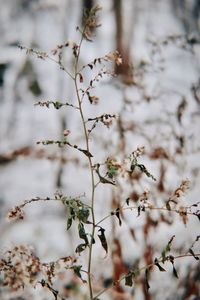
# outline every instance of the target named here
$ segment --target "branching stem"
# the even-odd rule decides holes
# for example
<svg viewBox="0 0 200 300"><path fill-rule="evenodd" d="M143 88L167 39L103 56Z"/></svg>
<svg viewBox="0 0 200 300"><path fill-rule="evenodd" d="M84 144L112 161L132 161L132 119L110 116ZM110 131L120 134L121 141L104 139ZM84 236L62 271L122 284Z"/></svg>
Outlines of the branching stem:
<svg viewBox="0 0 200 300"><path fill-rule="evenodd" d="M99 296L100 296L109 290L114 286L119 283L126 278L127 274L123 275L117 282L113 281L109 286L101 290L92 300L97 300ZM180 254L182 255L174 256L173 258L174 260L179 259L185 257L193 257L193 255L191 254ZM140 272L146 270L144 269L149 269L155 265L155 263L151 263L151 264L144 266L137 270ZM161 263L163 258L162 257L158 259L158 262ZM195 254L196 257L200 257L200 253L196 253L198 254ZM130 270L133 271L135 270Z"/></svg>
<svg viewBox="0 0 200 300"><path fill-rule="evenodd" d="M146 205L145 210L154 210L163 211L174 212L180 215L182 212L178 209L171 209L169 210L168 208L164 207L159 207L147 206ZM96 225L97 226L109 218L115 215L115 212L113 211L111 212L100 220L100 221L97 222ZM131 210L138 210L138 206L132 206L128 207L122 207L119 211L129 210L133 211ZM191 215L196 216L195 211L194 213L192 212L188 212L188 211L185 213Z"/></svg>
<svg viewBox="0 0 200 300"><path fill-rule="evenodd" d="M94 173L92 159L89 155L88 157L89 169L90 170L91 178L91 204L92 226L91 239L89 245L88 270L87 268L87 270L90 299L92 300L93 298L93 294L91 278L92 257L92 253L93 243L95 231L95 222L94 203L95 183L94 177ZM90 154L90 150L88 132L86 126L86 124L82 107L82 103L81 98L79 93L78 80L79 80L78 75L78 65L81 47L84 38L84 34L85 28L84 28L78 48L77 56L75 62L75 72L74 81L76 94L78 102L78 105L80 113L82 124L84 132L84 136L87 150Z"/></svg>

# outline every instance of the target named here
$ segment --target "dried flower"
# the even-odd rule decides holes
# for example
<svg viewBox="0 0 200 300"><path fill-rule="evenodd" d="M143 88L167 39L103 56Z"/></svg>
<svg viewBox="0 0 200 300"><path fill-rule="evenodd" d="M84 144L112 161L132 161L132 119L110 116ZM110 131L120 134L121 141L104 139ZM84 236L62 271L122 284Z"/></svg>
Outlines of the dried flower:
<svg viewBox="0 0 200 300"><path fill-rule="evenodd" d="M95 96L93 96L89 95L88 97L91 104L98 104L99 100L99 97Z"/></svg>
<svg viewBox="0 0 200 300"><path fill-rule="evenodd" d="M21 220L24 219L24 212L19 206L15 206L7 215L7 217L9 220L13 220L13 219L17 220Z"/></svg>
<svg viewBox="0 0 200 300"><path fill-rule="evenodd" d="M118 66L122 64L122 58L118 51L115 51L115 52L108 54L105 56L105 60L108 60L116 63Z"/></svg>
<svg viewBox="0 0 200 300"><path fill-rule="evenodd" d="M134 151L132 153L135 157L139 157L143 155L145 151L145 147L143 146L141 147L139 147Z"/></svg>
<svg viewBox="0 0 200 300"><path fill-rule="evenodd" d="M24 287L25 284L30 284L32 285L36 283L37 275L41 268L39 259L35 256L31 247L24 246L24 245L14 247L10 250L6 252L4 260L1 260L0 268L4 275L4 285L9 287L13 290L17 290Z"/></svg>

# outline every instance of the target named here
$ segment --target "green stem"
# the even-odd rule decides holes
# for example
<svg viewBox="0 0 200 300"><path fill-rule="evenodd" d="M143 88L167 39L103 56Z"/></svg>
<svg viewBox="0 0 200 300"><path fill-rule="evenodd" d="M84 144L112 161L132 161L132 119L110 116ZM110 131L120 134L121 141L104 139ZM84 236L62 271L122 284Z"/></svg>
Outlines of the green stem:
<svg viewBox="0 0 200 300"><path fill-rule="evenodd" d="M91 239L89 245L89 246L88 269L87 269L90 300L94 299L93 298L93 294L91 277L92 257L93 243L95 231L95 223L94 202L95 185L94 176L94 172L93 168L92 159L89 155L88 160L91 177L91 208L92 222L92 226ZM75 63L75 75L74 79L76 94L78 102L78 105L80 113L84 134L86 146L87 151L90 153L89 140L87 129L82 107L82 102L79 94L78 81L78 64L80 53L81 46L83 41L83 33L79 44L78 51Z"/></svg>

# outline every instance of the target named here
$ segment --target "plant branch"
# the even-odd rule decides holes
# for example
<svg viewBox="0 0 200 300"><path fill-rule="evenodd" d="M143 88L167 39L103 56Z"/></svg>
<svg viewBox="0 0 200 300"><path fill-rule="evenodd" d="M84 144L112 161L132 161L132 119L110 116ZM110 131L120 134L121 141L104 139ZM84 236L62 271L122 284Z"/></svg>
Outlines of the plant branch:
<svg viewBox="0 0 200 300"><path fill-rule="evenodd" d="M37 283L41 284L42 287L46 287L53 295L55 300L61 299L62 300L66 300L61 296L60 296L58 291L51 287L49 283L42 279L42 280Z"/></svg>
<svg viewBox="0 0 200 300"><path fill-rule="evenodd" d="M182 211L178 209L169 209L165 207L154 207L150 205L151 206L144 206L145 210L156 210L163 211L174 212L180 215L181 213L182 215ZM115 211L111 211L109 214L104 217L99 221L97 222L95 226L99 226L99 224L100 224L107 219L115 215ZM119 211L130 210L138 210L139 206L129 206L131 207L119 208ZM189 215L198 216L197 213L193 212L186 211L185 213ZM190 208L189 206L188 208ZM187 210L187 207L186 208Z"/></svg>
<svg viewBox="0 0 200 300"><path fill-rule="evenodd" d="M118 280L117 281L113 281L109 286L103 289L91 300L97 300L99 296L100 296L109 290L117 284L118 284L123 280L125 279L128 273L131 272L135 273L133 272L135 271L140 272L144 270L149 269L155 265L155 262L148 265L142 267L136 270L130 270ZM174 256L173 257L174 260L179 259L185 257L193 257L193 255L191 254L180 254L182 255ZM163 258L162 257L157 260L158 263L162 263L163 262ZM167 256L165 259L165 261L170 261L170 256ZM194 255L197 257L200 257L200 253L198 253Z"/></svg>
<svg viewBox="0 0 200 300"><path fill-rule="evenodd" d="M92 226L91 239L89 244L89 248L88 269L87 271L88 275L88 279L90 298L91 300L93 299L93 295L91 277L92 255L93 242L95 231L95 224L94 203L94 197L95 189L94 172L93 167L92 160L91 156L87 156L88 158L89 168L91 176L91 206L92 222ZM85 26L82 33L80 42L78 48L77 56L75 62L75 74L74 81L76 94L78 102L78 105L80 113L83 128L87 152L90 153L89 141L87 129L82 107L82 103L81 98L79 94L78 79L79 72L78 71L78 65L81 47L84 37L84 33L86 26Z"/></svg>
<svg viewBox="0 0 200 300"><path fill-rule="evenodd" d="M19 45L17 46L22 50L26 50L26 53L29 54L33 54L37 56L37 58L44 60L47 58L47 59L52 61L57 64L60 68L62 70L72 79L74 79L70 72L62 65L60 61L55 59L52 57L46 52L39 51L32 48L29 48L25 46Z"/></svg>

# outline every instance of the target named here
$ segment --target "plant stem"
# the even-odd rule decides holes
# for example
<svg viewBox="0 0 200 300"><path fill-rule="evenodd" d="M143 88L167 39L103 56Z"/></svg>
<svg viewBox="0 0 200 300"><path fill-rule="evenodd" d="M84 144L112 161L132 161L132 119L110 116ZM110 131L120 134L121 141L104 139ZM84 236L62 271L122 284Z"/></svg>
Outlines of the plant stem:
<svg viewBox="0 0 200 300"><path fill-rule="evenodd" d="M93 298L93 294L91 278L92 257L93 242L94 238L95 230L95 223L94 202L95 185L94 176L94 172L93 168L92 159L89 155L88 160L90 173L91 177L91 208L92 222L92 226L91 239L89 245L89 246L88 269L87 269L90 300L94 299ZM78 102L78 105L80 113L83 128L84 132L84 136L87 150L90 154L89 139L87 129L82 107L82 103L81 98L79 94L78 81L78 64L80 53L81 46L83 41L84 33L84 28L81 38L78 48L78 51L75 63L75 74L74 81L76 94Z"/></svg>
<svg viewBox="0 0 200 300"><path fill-rule="evenodd" d="M158 207L148 206L144 208L146 209L144 210L154 210L163 211L174 212L180 215L181 213L181 211L177 209L173 209L169 210L168 208L164 207ZM98 225L100 224L107 219L114 216L114 211L111 212L96 223L96 226L100 226ZM138 206L129 206L131 207L127 207L123 208L125 207L120 208L120 210L118 211L133 210L137 210L138 208ZM197 216L195 213L195 212L186 211L186 214L190 215Z"/></svg>

